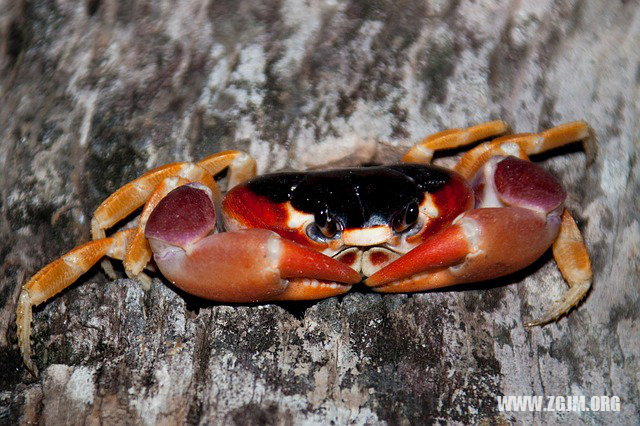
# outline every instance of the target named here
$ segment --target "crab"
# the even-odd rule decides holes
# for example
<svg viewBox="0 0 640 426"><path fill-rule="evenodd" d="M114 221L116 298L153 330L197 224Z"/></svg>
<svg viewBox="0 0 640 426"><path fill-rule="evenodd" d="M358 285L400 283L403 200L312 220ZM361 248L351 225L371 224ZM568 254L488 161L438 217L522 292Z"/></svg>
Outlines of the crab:
<svg viewBox="0 0 640 426"><path fill-rule="evenodd" d="M346 293L359 282L380 293L417 292L500 277L529 266L552 246L554 258L569 287L560 300L550 303L543 315L525 325L534 326L554 321L577 305L591 288L592 275L589 257L579 229L564 205L566 192L553 176L529 160L528 156L582 140L589 161L593 156L595 141L590 127L583 121L567 123L536 134L511 134L505 121L492 121L466 128L446 130L430 136L413 146L399 164L305 172L280 172L256 177L256 162L242 151L226 151L209 156L198 163L175 163L156 168L118 189L97 208L91 223L93 240L76 248L41 269L21 288L16 315L19 345L25 365L35 376L37 369L30 357L32 309L69 286L103 258L103 267L110 277L115 273L107 258L122 259L127 276L140 280L147 288L151 281L144 269L157 270L176 286L199 297L222 302L256 302L321 299ZM434 152L483 142L463 154L452 170L430 165ZM136 226L106 235L106 231L142 207ZM216 178L225 174L227 186L224 197Z"/></svg>

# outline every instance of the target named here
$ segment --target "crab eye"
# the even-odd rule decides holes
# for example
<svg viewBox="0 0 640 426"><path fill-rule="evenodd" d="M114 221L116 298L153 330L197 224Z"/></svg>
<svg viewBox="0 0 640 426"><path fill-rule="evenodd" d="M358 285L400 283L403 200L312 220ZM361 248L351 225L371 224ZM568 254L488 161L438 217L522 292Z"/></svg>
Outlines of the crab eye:
<svg viewBox="0 0 640 426"><path fill-rule="evenodd" d="M410 228L416 223L418 219L419 207L415 200L410 202L407 206L396 214L392 220L392 225L394 230L398 233L403 232Z"/></svg>
<svg viewBox="0 0 640 426"><path fill-rule="evenodd" d="M318 232L325 238L333 238L337 234L338 230L338 223L328 212L327 208L324 209L315 214L315 223L310 228L307 233L314 239L319 239L316 237L321 237Z"/></svg>

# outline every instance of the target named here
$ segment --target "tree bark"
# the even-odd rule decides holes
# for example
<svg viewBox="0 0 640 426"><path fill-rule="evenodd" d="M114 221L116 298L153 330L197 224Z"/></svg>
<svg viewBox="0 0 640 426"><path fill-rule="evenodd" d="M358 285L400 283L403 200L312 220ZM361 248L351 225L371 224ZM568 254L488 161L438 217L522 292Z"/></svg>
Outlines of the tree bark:
<svg viewBox="0 0 640 426"><path fill-rule="evenodd" d="M639 316L640 248L638 146L640 107L640 5L638 1L480 2L350 1L140 1L130 5L107 0L31 2L0 1L0 273L0 423L265 424L385 424L436 422L635 424L640 420L640 335ZM21 285L43 265L89 239L89 223L93 210L112 192L149 169L168 162L195 160L224 149L244 149L257 159L259 172L397 161L406 149L429 133L501 118L518 132L536 131L579 118L590 122L598 138L598 154L590 166L580 145L534 158L562 182L568 194L567 206L577 219L593 261L593 288L586 300L566 317L545 327L528 329L522 326L565 290L565 284L549 252L531 267L505 279L422 294L380 295L361 289L343 297L308 303L233 305L204 302L177 290L157 274L149 292L128 278L110 281L95 267L77 283L36 310L33 335L34 358L42 373L34 380L22 365L15 337L15 308ZM591 396L619 396L620 412L501 412L496 397L505 395L585 395L588 408Z"/></svg>

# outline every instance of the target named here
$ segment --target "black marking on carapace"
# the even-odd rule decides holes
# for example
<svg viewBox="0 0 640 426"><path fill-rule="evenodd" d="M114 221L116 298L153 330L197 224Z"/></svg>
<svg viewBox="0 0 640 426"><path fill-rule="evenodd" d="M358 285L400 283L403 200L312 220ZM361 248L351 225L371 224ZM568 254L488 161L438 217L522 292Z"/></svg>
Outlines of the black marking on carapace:
<svg viewBox="0 0 640 426"><path fill-rule="evenodd" d="M392 217L413 201L420 203L424 200L424 194L436 192L449 182L451 174L448 170L439 167L414 164L397 164L399 165L363 167L309 172L285 172L259 176L247 182L248 188L257 195L263 196L275 203L283 203L289 201L294 208L303 212L315 214L324 209L339 222L343 229L349 229L391 224Z"/></svg>

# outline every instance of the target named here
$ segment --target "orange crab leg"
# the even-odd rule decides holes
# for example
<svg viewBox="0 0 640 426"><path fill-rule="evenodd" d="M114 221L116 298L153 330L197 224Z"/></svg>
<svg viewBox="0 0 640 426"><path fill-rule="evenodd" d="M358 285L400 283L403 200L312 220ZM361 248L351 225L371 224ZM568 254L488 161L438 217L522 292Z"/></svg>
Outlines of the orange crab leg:
<svg viewBox="0 0 640 426"><path fill-rule="evenodd" d="M595 155L595 139L592 129L583 121L566 123L536 134L525 133L504 136L478 146L466 152L460 159L453 169L468 179L473 176L482 165L490 158L497 155L507 156L511 155L526 160L528 155L536 154L579 141L583 141L588 163L592 161Z"/></svg>
<svg viewBox="0 0 640 426"><path fill-rule="evenodd" d="M151 213L162 199L171 191L179 186L189 183L190 181L181 177L169 177L159 184L150 196L143 209L138 219L138 223L135 231L129 241L123 261L126 273L131 278L135 278L141 280L145 289L149 288L152 280L142 272L146 267L151 259L152 253L151 248L144 234L147 221ZM208 189L215 204L219 204L221 196L220 191L212 176L206 170L196 165L189 175L193 182L201 183Z"/></svg>
<svg viewBox="0 0 640 426"><path fill-rule="evenodd" d="M141 207L149 198L157 186L168 177L180 177L193 181L201 181L203 168L213 177L228 167L229 171L229 185L235 185L239 182L255 175L255 161L247 154L241 151L225 151L207 157L196 164L184 162L168 164L152 170L122 187L108 197L96 210L92 219L91 226L93 240L106 237L105 230L111 227ZM116 278L109 261L105 259L102 264L104 270L112 278Z"/></svg>
<svg viewBox="0 0 640 426"><path fill-rule="evenodd" d="M92 234L95 239L104 237L104 230L112 226L143 205L157 186L166 178L174 176L182 177L193 181L197 181L201 173L200 167L213 176L219 173L226 168L230 169L230 181L236 183L240 180L249 178L255 175L255 161L245 153L238 151L226 151L207 157L196 164L190 163L174 163L162 166L146 173L120 188L110 196L96 209L92 222Z"/></svg>
<svg viewBox="0 0 640 426"><path fill-rule="evenodd" d="M553 245L553 254L555 259L564 278L571 287L585 283L590 281L592 277L591 263L581 234L574 220L566 209L563 213L561 226L559 234Z"/></svg>
<svg viewBox="0 0 640 426"><path fill-rule="evenodd" d="M125 271L128 277L134 279L138 279L142 282L145 289L149 288L152 280L142 272L149 262L151 258L152 254L151 248L144 235L144 230L149 216L155 207L166 194L180 185L188 183L184 178L171 177L165 179L162 183L158 185L149 198L138 220L138 224L129 240L123 260Z"/></svg>
<svg viewBox="0 0 640 426"><path fill-rule="evenodd" d="M490 137L498 136L509 131L509 126L503 121L497 120L490 122L482 123L478 125L462 129L451 129L439 132L431 135L415 145L406 153L402 160L404 162L410 162L424 164L430 164L432 158L435 151L455 148L474 143Z"/></svg>
<svg viewBox="0 0 640 426"><path fill-rule="evenodd" d="M131 182L125 185L109 196L96 210L92 219L91 228L93 239L105 238L105 230L114 225L143 205L147 200L155 188L165 179L172 176L178 176L189 163L172 163L155 169L148 172Z"/></svg>
<svg viewBox="0 0 640 426"><path fill-rule="evenodd" d="M152 170L146 173L139 178L125 185L109 196L95 211L91 223L91 227L92 239L97 240L106 237L105 230L111 227L132 213L145 203L156 187L165 179L169 177L179 175L189 163L172 163ZM115 279L116 275L111 264L108 259L104 259L101 264L104 271L111 279Z"/></svg>
<svg viewBox="0 0 640 426"><path fill-rule="evenodd" d="M196 164L208 171L213 177L226 168L229 170L228 183L227 188L229 189L244 181L248 180L256 175L256 162L251 156L241 151L234 150L221 152L207 157Z"/></svg>
<svg viewBox="0 0 640 426"><path fill-rule="evenodd" d="M30 343L32 312L32 307L40 304L69 286L105 256L119 259L123 258L128 241L134 231L134 229L119 232L110 237L89 242L72 250L60 258L48 264L37 273L23 286L19 299L16 317L19 345L25 364L32 373L37 374L37 370L30 357L31 352Z"/></svg>
<svg viewBox="0 0 640 426"><path fill-rule="evenodd" d="M592 276L591 263L581 234L569 212L566 209L563 213L559 233L552 247L554 258L562 274L570 288L559 301L555 303L538 319L527 323L528 326L542 325L557 319L579 303L586 295L591 287Z"/></svg>

